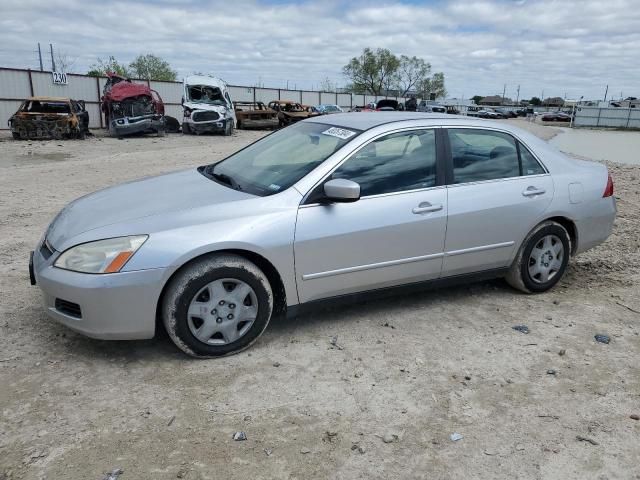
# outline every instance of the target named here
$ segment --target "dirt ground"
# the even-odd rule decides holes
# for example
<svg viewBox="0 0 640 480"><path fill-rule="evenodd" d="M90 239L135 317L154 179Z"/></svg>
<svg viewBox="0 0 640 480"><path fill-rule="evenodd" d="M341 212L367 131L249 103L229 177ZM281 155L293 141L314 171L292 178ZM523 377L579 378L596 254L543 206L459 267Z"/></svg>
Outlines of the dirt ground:
<svg viewBox="0 0 640 480"><path fill-rule="evenodd" d="M164 335L150 341L112 342L89 340L46 319L37 288L29 285L26 260L51 219L67 202L91 191L131 179L209 163L256 139L262 133L240 131L230 138L217 136L113 139L98 135L85 141L12 141L4 131L0 136L0 479L98 480L117 468L124 470L119 480L182 479L640 479L640 422L629 417L640 413L640 167L608 163L615 182L619 213L613 235L605 244L572 260L566 278L550 293L530 296L517 293L500 280L318 311L294 320L276 320L250 350L228 358L200 361L184 357ZM548 140L559 130L518 122ZM609 334L611 344L595 343L595 334ZM231 439L236 431L246 432L246 442ZM529 335L511 328L526 323ZM449 439L454 432L464 436L459 442Z"/></svg>

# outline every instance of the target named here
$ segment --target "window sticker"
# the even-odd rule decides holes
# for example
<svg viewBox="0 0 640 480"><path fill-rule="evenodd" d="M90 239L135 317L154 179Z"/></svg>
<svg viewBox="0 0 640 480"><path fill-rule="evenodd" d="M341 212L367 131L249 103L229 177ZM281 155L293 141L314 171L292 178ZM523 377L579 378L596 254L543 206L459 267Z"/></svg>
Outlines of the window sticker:
<svg viewBox="0 0 640 480"><path fill-rule="evenodd" d="M281 188L281 186L276 184L271 184L267 187L271 190L274 191L279 191Z"/></svg>
<svg viewBox="0 0 640 480"><path fill-rule="evenodd" d="M346 129L336 127L332 127L322 132L322 134L336 137L345 140L355 135L357 133Z"/></svg>

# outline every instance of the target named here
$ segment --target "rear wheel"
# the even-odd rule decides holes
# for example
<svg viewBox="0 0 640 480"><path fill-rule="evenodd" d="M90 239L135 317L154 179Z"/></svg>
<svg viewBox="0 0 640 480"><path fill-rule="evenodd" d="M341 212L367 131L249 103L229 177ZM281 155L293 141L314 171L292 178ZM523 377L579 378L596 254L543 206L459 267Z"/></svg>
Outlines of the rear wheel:
<svg viewBox="0 0 640 480"><path fill-rule="evenodd" d="M567 230L556 222L548 221L540 224L529 234L523 243L506 277L507 282L515 288L528 293L539 293L549 290L558 283L564 274L569 260L571 249L571 241Z"/></svg>
<svg viewBox="0 0 640 480"><path fill-rule="evenodd" d="M242 257L229 254L221 254L208 256L196 261L178 273L168 285L162 304L162 316L167 332L175 344L184 352L195 357L216 357L236 353L248 347L258 338L268 325L273 309L273 297L269 281L261 270L252 263Z"/></svg>

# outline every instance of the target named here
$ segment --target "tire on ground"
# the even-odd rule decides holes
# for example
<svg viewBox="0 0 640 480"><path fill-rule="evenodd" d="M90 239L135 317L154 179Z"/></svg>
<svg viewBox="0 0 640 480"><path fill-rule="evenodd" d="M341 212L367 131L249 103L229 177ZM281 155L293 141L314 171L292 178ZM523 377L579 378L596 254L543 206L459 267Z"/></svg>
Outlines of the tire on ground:
<svg viewBox="0 0 640 480"><path fill-rule="evenodd" d="M254 264L241 256L230 254L212 254L201 258L186 266L173 277L167 286L161 304L161 314L167 333L178 348L189 355L202 358L210 358L228 355L240 352L253 344L266 328L271 318L273 309L273 295L269 281L262 271ZM257 298L258 314L250 329L241 337L234 342L223 345L211 345L198 340L189 329L187 311L194 296L206 285L213 281L227 278L241 280L253 288Z"/></svg>
<svg viewBox="0 0 640 480"><path fill-rule="evenodd" d="M539 293L544 292L554 287L563 276L566 270L572 248L570 236L565 228L560 224L554 221L545 221L536 226L527 236L523 242L505 278L508 284L514 288L526 293ZM531 251L540 240L547 235L556 235L561 241L564 249L561 267L557 273L548 281L544 283L535 282L531 277L528 270Z"/></svg>

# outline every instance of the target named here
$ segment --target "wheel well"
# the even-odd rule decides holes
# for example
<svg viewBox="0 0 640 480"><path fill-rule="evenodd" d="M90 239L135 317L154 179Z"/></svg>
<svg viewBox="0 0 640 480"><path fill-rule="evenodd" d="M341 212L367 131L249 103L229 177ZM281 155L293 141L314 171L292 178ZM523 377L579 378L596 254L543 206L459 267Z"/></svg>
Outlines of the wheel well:
<svg viewBox="0 0 640 480"><path fill-rule="evenodd" d="M577 250L578 240L578 236L576 227L574 222L566 217L562 217L558 216L547 219L549 221L554 221L560 224L566 229L569 234L571 242L571 254L574 255Z"/></svg>
<svg viewBox="0 0 640 480"><path fill-rule="evenodd" d="M238 249L227 249L204 253L190 260L175 271L164 284L156 306L156 332L158 332L158 328L164 328L161 316L161 305L165 292L167 286L178 272L187 266L207 255L223 253L231 253L242 257L254 263L266 275L271 287L274 297L274 305L273 316L283 314L286 310L286 292L280 275L275 267L265 258L260 255L250 251Z"/></svg>

